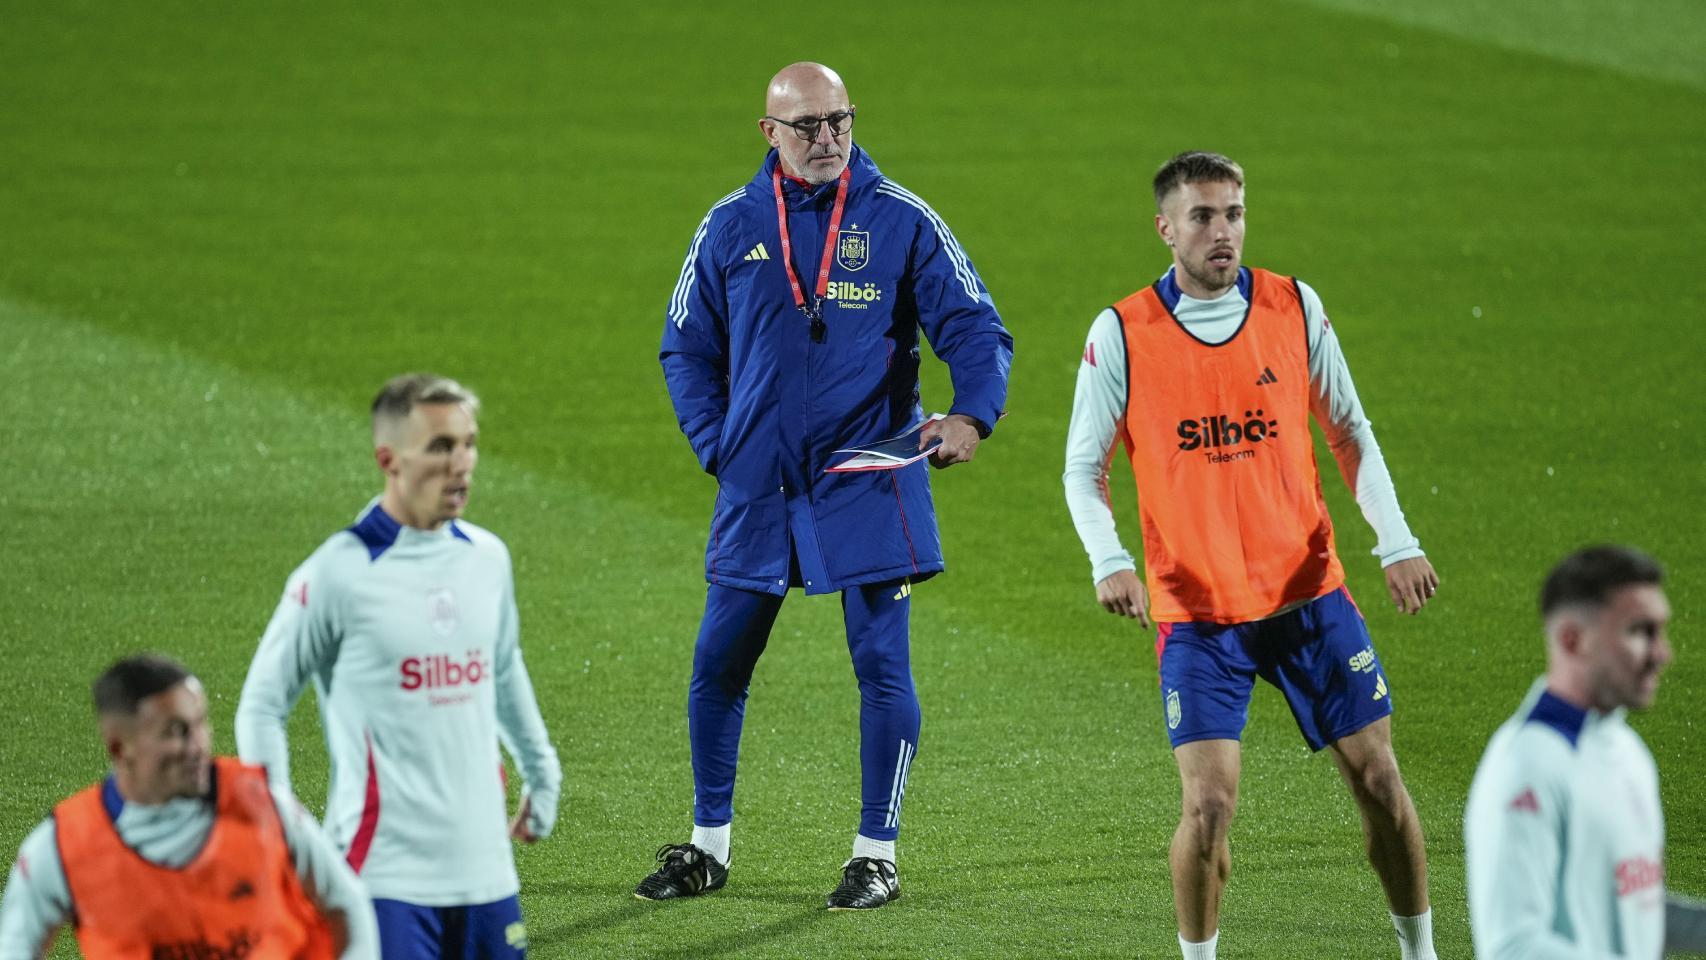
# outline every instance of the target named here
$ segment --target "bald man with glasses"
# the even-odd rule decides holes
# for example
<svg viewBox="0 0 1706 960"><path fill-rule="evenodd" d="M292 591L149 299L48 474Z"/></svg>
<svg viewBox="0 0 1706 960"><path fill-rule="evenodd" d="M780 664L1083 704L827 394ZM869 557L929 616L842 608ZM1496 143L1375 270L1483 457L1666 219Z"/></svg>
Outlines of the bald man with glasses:
<svg viewBox="0 0 1706 960"><path fill-rule="evenodd" d="M908 777L918 748L921 712L911 675L908 622L912 587L944 569L927 471L921 460L892 470L836 471L848 448L902 435L925 421L919 386L920 332L949 369L954 395L946 416L923 424L913 449L939 468L970 461L1003 412L1013 343L983 282L946 224L924 201L883 175L852 137L856 111L839 76L821 64L798 62L772 79L759 126L771 149L753 179L715 203L698 226L666 312L660 357L678 420L702 469L718 482L706 558L707 599L695 649L688 708L695 797L692 839L660 848L657 868L634 891L642 899L666 901L723 887L729 873L733 786L748 684L788 589L841 594L847 642L860 689L861 813L851 855L826 905L834 911L878 908L899 896L895 849Z"/></svg>

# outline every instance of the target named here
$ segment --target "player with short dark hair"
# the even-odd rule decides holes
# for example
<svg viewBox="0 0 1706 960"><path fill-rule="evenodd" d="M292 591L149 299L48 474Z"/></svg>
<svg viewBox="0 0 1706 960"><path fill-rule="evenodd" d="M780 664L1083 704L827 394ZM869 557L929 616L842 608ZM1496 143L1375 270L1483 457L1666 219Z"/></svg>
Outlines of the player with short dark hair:
<svg viewBox="0 0 1706 960"><path fill-rule="evenodd" d="M1540 595L1540 610L1543 620L1548 618L1565 607L1602 607L1615 592L1630 586L1663 586L1663 570L1656 560L1638 550L1622 546L1599 546L1579 550L1558 563L1544 581Z"/></svg>
<svg viewBox="0 0 1706 960"><path fill-rule="evenodd" d="M164 656L145 654L118 660L91 686L99 725L112 766L105 780L66 799L23 842L0 904L0 960L35 960L45 954L60 926L74 924L80 948L86 957L230 957L261 955L300 960L370 960L379 956L374 914L366 893L319 827L285 789L268 787L265 771L230 758L213 758L205 695L198 680L184 666Z"/></svg>
<svg viewBox="0 0 1706 960"><path fill-rule="evenodd" d="M1159 169L1153 178L1152 184L1157 212L1161 212L1167 197L1187 183L1229 183L1240 188L1244 187L1244 173L1241 166L1222 154L1206 151L1187 151L1174 156Z"/></svg>
<svg viewBox="0 0 1706 960"><path fill-rule="evenodd" d="M1242 730L1257 676L1282 690L1310 749L1329 749L1362 814L1368 856L1386 892L1404 960L1434 958L1422 830L1397 766L1390 739L1391 690L1359 610L1346 589L1314 457L1309 420L1319 423L1347 484L1376 535L1389 593L1399 611L1415 614L1430 600L1439 581L1404 519L1388 472L1321 300L1309 286L1290 277L1242 266L1245 200L1243 169L1224 155L1195 150L1172 157L1155 175L1156 230L1172 253L1173 264L1159 280L1100 313L1091 328L1081 363L1068 437L1064 483L1074 523L1090 558L1098 601L1111 613L1159 625L1160 702L1182 781L1182 812L1170 853L1181 952L1189 960L1213 960L1222 895L1231 866L1228 832L1238 798ZM1117 443L1124 442L1136 480L1148 586L1118 536L1107 494L1107 469Z"/></svg>
<svg viewBox="0 0 1706 960"><path fill-rule="evenodd" d="M332 767L326 811L327 829L373 895L385 960L495 960L524 957L526 942L510 839L532 842L549 834L555 821L562 776L522 658L510 555L502 539L462 518L477 464L477 397L457 382L431 374L407 374L388 381L372 403L375 458L385 478L383 491L350 527L332 536L292 575L257 650L237 708L237 739L242 756L265 763L277 782L289 783L288 715L310 681L315 687ZM507 822L500 738L522 771L526 787L514 822Z"/></svg>
<svg viewBox="0 0 1706 960"><path fill-rule="evenodd" d="M1548 665L1515 714L1491 738L1471 786L1464 820L1468 897L1476 955L1485 960L1657 960L1663 952L1706 952L1706 905L1664 892L1664 823L1655 764L1641 737L1626 723L1626 711L1650 708L1673 651L1667 632L1670 616L1660 564L1643 552L1627 546L1595 546L1571 553L1549 573L1539 593Z"/></svg>
<svg viewBox="0 0 1706 960"><path fill-rule="evenodd" d="M187 668L167 657L151 654L141 654L116 661L91 684L91 695L98 718L133 717L144 700L192 678Z"/></svg>

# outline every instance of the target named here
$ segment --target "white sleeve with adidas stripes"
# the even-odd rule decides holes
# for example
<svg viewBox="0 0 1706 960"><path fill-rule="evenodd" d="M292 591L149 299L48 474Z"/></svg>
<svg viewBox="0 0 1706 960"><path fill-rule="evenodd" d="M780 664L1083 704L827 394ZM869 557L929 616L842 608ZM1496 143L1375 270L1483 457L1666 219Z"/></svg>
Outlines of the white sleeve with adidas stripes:
<svg viewBox="0 0 1706 960"><path fill-rule="evenodd" d="M58 853L53 818L49 817L35 827L21 844L0 902L0 960L37 960L46 955L57 931L73 917L69 886Z"/></svg>
<svg viewBox="0 0 1706 960"><path fill-rule="evenodd" d="M1067 503L1077 532L1091 562L1093 582L1099 582L1119 570L1136 570L1135 558L1120 542L1108 494L1108 469L1124 419L1127 394L1125 344L1116 312L1111 307L1102 311L1092 323L1079 368L1067 438L1063 480Z"/></svg>
<svg viewBox="0 0 1706 960"><path fill-rule="evenodd" d="M290 713L313 676L330 672L341 638L335 618L333 595L345 581L344 577L324 575L323 567L336 552L323 546L288 577L286 588L259 644L240 693L234 723L239 755L244 762L266 766L269 781L290 788L290 755L287 727Z"/></svg>
<svg viewBox="0 0 1706 960"><path fill-rule="evenodd" d="M538 840L549 836L557 819L563 776L560 760L550 741L519 643L519 619L512 572L502 602L502 619L494 655L497 688L496 707L500 739L522 771L529 808L527 827Z"/></svg>
<svg viewBox="0 0 1706 960"><path fill-rule="evenodd" d="M1376 534L1377 543L1372 552L1384 566L1425 555L1408 526L1396 495L1395 488L1372 428L1364 412L1342 350L1318 294L1304 282L1297 281L1305 312L1312 415L1321 427L1345 483L1350 488L1367 523Z"/></svg>
<svg viewBox="0 0 1706 960"><path fill-rule="evenodd" d="M1558 885L1566 833L1569 790L1560 774L1569 769L1572 760L1562 742L1541 728L1527 729L1520 723L1507 723L1493 736L1472 783L1464 821L1469 907L1477 954L1490 960L1588 960L1594 953L1557 935L1560 907Z"/></svg>

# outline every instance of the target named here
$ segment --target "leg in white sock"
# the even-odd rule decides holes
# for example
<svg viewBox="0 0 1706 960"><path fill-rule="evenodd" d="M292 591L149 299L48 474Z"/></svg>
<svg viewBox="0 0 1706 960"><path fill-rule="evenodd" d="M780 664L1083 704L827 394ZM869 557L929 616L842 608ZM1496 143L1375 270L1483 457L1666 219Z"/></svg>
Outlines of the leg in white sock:
<svg viewBox="0 0 1706 960"><path fill-rule="evenodd" d="M716 827L705 827L696 824L693 829L691 843L714 858L725 867L729 865L730 845L730 825L726 824Z"/></svg>
<svg viewBox="0 0 1706 960"><path fill-rule="evenodd" d="M1437 960L1433 942L1431 918L1431 908L1416 916L1400 916L1395 913L1391 915L1393 924L1398 933L1402 960Z"/></svg>
<svg viewBox="0 0 1706 960"><path fill-rule="evenodd" d="M1181 933L1179 940L1183 960L1215 960L1218 937L1218 929L1208 940L1203 942L1195 942L1187 941Z"/></svg>
<svg viewBox="0 0 1706 960"><path fill-rule="evenodd" d="M869 838L861 834L857 834L854 841L852 851L852 859L867 858L887 861L891 863L895 863L895 840L877 840Z"/></svg>

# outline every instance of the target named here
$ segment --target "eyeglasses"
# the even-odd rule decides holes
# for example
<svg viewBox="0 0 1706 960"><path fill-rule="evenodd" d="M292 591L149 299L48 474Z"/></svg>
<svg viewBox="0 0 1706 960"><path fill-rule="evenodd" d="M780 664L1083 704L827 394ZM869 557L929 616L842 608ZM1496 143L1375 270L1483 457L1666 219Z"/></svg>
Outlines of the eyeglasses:
<svg viewBox="0 0 1706 960"><path fill-rule="evenodd" d="M785 120L767 115L765 119L790 127L801 140L816 141L822 124L827 123L832 137L844 136L850 129L855 116L855 108L850 108L845 111L839 111L828 115L794 121Z"/></svg>

